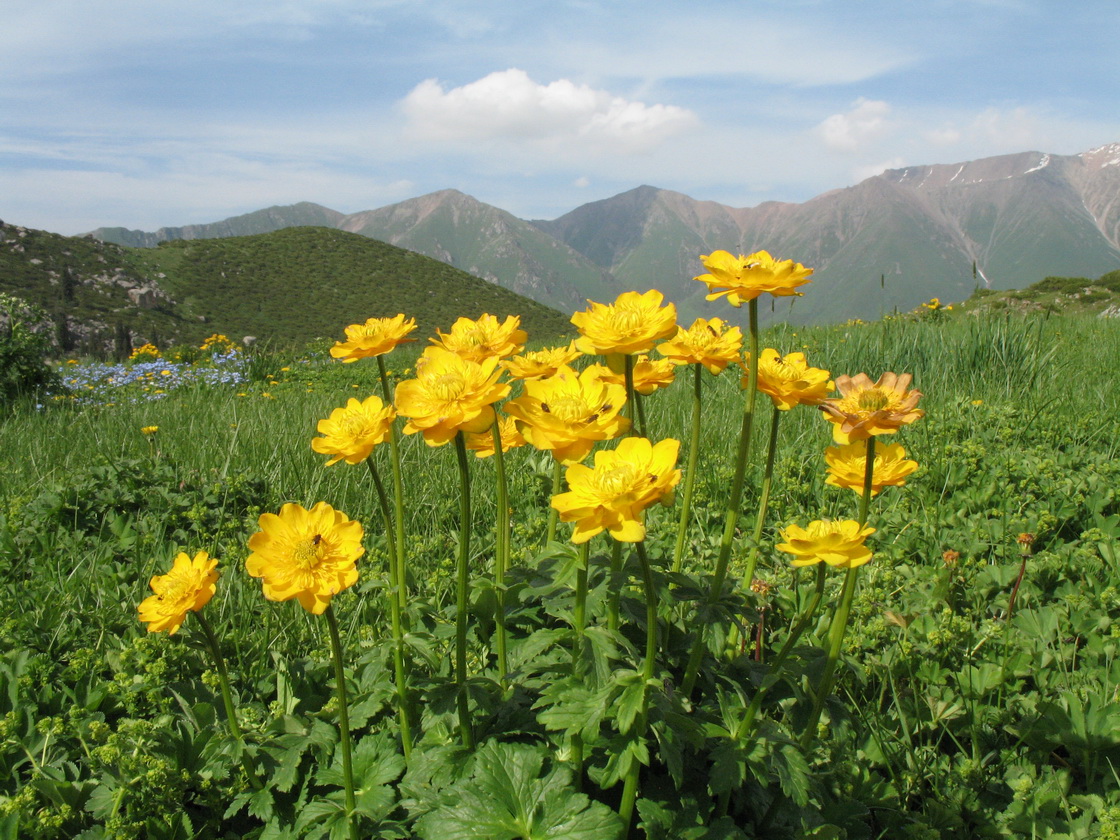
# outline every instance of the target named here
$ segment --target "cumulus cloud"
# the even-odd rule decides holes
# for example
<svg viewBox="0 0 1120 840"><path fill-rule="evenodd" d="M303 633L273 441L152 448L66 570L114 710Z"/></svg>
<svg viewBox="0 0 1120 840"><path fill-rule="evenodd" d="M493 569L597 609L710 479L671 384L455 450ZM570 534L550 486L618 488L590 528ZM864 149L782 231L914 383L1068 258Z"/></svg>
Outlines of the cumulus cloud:
<svg viewBox="0 0 1120 840"><path fill-rule="evenodd" d="M892 157L892 158L873 164L857 167L852 171L852 175L854 183L858 183L869 178L879 175L889 169L896 169L904 167L906 163L905 159L901 157Z"/></svg>
<svg viewBox="0 0 1120 840"><path fill-rule="evenodd" d="M838 151L849 152L858 151L871 141L883 135L891 127L887 119L891 111L890 106L883 100L870 100L860 97L848 112L831 115L821 122L815 129L828 148Z"/></svg>
<svg viewBox="0 0 1120 840"><path fill-rule="evenodd" d="M427 79L415 87L400 103L412 133L421 139L443 141L470 141L488 139L555 142L588 141L617 150L640 150L654 147L666 138L694 126L698 119L692 111L672 105L647 105L564 79L545 84L534 82L523 70L512 68L448 90L436 79Z"/></svg>

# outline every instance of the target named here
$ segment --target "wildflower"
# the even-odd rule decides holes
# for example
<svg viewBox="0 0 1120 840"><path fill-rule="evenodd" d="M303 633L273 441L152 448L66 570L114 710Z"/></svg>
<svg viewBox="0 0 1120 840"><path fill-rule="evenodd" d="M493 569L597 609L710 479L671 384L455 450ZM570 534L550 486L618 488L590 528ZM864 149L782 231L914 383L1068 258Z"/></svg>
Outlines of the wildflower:
<svg viewBox="0 0 1120 840"><path fill-rule="evenodd" d="M859 494L863 492L866 465L867 439L841 446L825 448L825 457L828 467L827 484L852 490ZM906 477L918 469L917 462L906 459L906 452L900 444L879 444L875 447L871 495L875 495L888 486L904 486Z"/></svg>
<svg viewBox="0 0 1120 840"><path fill-rule="evenodd" d="M595 453L593 468L577 463L568 467L566 474L569 490L552 498L552 506L559 511L561 521L576 523L572 541L577 544L586 542L605 529L617 540L624 542L638 542L645 538L644 510L654 503L666 499L680 479L681 471L675 468L680 442L670 438L655 444L644 438L625 438L615 450L602 450Z"/></svg>
<svg viewBox="0 0 1120 840"><path fill-rule="evenodd" d="M148 632L168 631L169 635L178 631L184 620L188 611L197 611L207 604L215 593L218 574L216 570L217 560L210 558L206 551L199 551L192 560L186 553L178 553L170 571L165 575L150 578L150 587L155 594L142 601L138 607L139 620L148 623Z"/></svg>
<svg viewBox="0 0 1120 840"><path fill-rule="evenodd" d="M349 399L346 406L334 409L328 418L320 420L317 425L317 430L323 437L312 439L311 444L313 450L321 454L332 456L326 465L330 466L343 459L350 464L358 464L370 455L374 448L385 440L389 434L396 413L392 406L386 406L378 396L374 395L361 402L353 398Z"/></svg>
<svg viewBox="0 0 1120 840"><path fill-rule="evenodd" d="M984 401L981 399L974 399L976 400L972 400L971 405L974 406L980 406L984 404Z"/></svg>
<svg viewBox="0 0 1120 840"><path fill-rule="evenodd" d="M140 431L144 435L148 437L155 435L159 429L158 425L143 426Z"/></svg>
<svg viewBox="0 0 1120 840"><path fill-rule="evenodd" d="M330 350L331 357L341 359L345 363L355 362L362 358L379 356L390 352L399 344L415 340L406 337L416 328L415 319L410 318L406 320L405 315L399 314L391 318L369 318L362 324L349 325L345 329L346 341L336 343Z"/></svg>
<svg viewBox="0 0 1120 840"><path fill-rule="evenodd" d="M580 330L581 336L575 345L585 354L630 354L648 352L654 347L655 342L673 335L677 330L675 304L662 305L664 297L657 289L642 294L633 291L622 293L613 304L605 305L590 301L588 310L573 314L570 320Z"/></svg>
<svg viewBox="0 0 1120 840"><path fill-rule="evenodd" d="M509 315L501 324L494 315L485 313L476 320L461 317L454 323L449 333L438 332L439 338L429 340L434 344L478 363L493 356L503 358L520 352L527 338L527 333L519 328L520 316Z"/></svg>
<svg viewBox="0 0 1120 840"><path fill-rule="evenodd" d="M767 348L759 353L758 378L758 390L768 395L779 410L789 410L798 405L818 405L825 400L834 387L829 371L808 366L804 354L799 352L790 353L783 358L774 348ZM744 375L742 381L743 388L748 386L748 377Z"/></svg>
<svg viewBox="0 0 1120 840"><path fill-rule="evenodd" d="M498 357L493 356L481 362L471 361L441 347L428 347L417 364L416 378L401 382L396 386L395 399L398 413L409 419L403 430L407 434L422 432L426 443L431 446L449 443L460 430L466 433L484 431L493 423L495 415L492 405L509 394L510 385L498 382L500 373Z"/></svg>
<svg viewBox="0 0 1120 840"><path fill-rule="evenodd" d="M730 364L738 360L743 338L740 327L734 326L726 329L723 321L718 318L711 319L697 318L689 328L679 327L674 337L657 347L657 352L678 364L701 364L713 375L718 374Z"/></svg>
<svg viewBox="0 0 1120 840"><path fill-rule="evenodd" d="M318 502L310 511L295 503L284 504L278 514L264 513L258 519L260 530L251 537L248 544L251 553L245 563L250 576L261 578L265 597L274 601L285 601L296 597L303 608L314 614L323 614L333 596L355 583L359 575L355 562L365 553L362 546L363 530L362 525L324 502Z"/></svg>
<svg viewBox="0 0 1120 840"><path fill-rule="evenodd" d="M632 373L634 391L645 396L650 395L660 388L668 387L675 380L675 365L669 359L658 359L650 360L647 355L641 354L635 360ZM607 366L592 366L601 368L603 380L625 386L625 375L621 372L616 373Z"/></svg>
<svg viewBox="0 0 1120 840"><path fill-rule="evenodd" d="M518 421L518 427L527 442L538 449L551 450L555 458L565 464L576 463L586 457L595 442L617 437L629 429L630 420L619 415L626 400L625 389L622 385L608 381L603 375L605 367L596 365L579 373L564 365L554 376L525 382L525 394L505 404L504 411Z"/></svg>
<svg viewBox="0 0 1120 840"><path fill-rule="evenodd" d="M960 556L960 552L952 549L948 549L943 552L942 557L943 563L949 568L956 566Z"/></svg>
<svg viewBox="0 0 1120 840"><path fill-rule="evenodd" d="M808 278L813 270L791 260L776 261L767 251L761 251L745 256L736 257L728 252L720 250L699 258L710 273L693 278L708 286L709 293L705 298L710 301L725 297L732 306L739 307L743 302L753 300L764 293L779 296L801 295L797 287L809 282Z"/></svg>
<svg viewBox="0 0 1120 840"><path fill-rule="evenodd" d="M513 417L498 417L500 439L503 453L526 444L526 440L518 429ZM477 458L483 458L492 457L495 453L492 431L488 430L480 432L465 434L465 444L467 449L475 452Z"/></svg>
<svg viewBox="0 0 1120 840"><path fill-rule="evenodd" d="M827 420L833 423L833 438L836 443L844 444L881 434L894 433L901 427L923 417L925 412L915 407L922 394L915 390L907 390L913 376L909 374L898 375L887 371L875 383L865 374L861 373L854 377L843 375L836 379L836 386L842 396L825 400L820 406Z"/></svg>
<svg viewBox="0 0 1120 840"><path fill-rule="evenodd" d="M129 357L129 362L141 362L154 361L161 358L160 350L151 343L146 343L133 350Z"/></svg>
<svg viewBox="0 0 1120 840"><path fill-rule="evenodd" d="M872 559L872 553L864 544L866 537L874 533L875 528L863 527L856 520L832 521L818 520L810 523L806 530L794 523L779 532L783 542L775 546L778 550L795 556L791 563L795 566L805 566L823 562L834 567L851 568L863 565Z"/></svg>
<svg viewBox="0 0 1120 840"><path fill-rule="evenodd" d="M566 347L545 348L540 350L524 352L504 361L503 365L512 378L520 380L538 379L554 375L560 367L570 364L582 355L573 341Z"/></svg>

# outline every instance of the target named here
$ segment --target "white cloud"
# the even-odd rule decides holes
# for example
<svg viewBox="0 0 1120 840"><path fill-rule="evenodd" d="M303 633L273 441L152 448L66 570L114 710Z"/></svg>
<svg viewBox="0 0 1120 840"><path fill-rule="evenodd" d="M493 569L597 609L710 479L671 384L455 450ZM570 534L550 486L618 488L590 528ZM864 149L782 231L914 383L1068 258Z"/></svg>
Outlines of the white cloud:
<svg viewBox="0 0 1120 840"><path fill-rule="evenodd" d="M579 176L573 183L574 186L581 189L589 187L591 182L587 176Z"/></svg>
<svg viewBox="0 0 1120 840"><path fill-rule="evenodd" d="M698 124L694 112L672 105L648 105L563 79L546 84L537 84L523 71L512 67L457 88L445 89L435 78L422 81L402 100L401 107L408 120L410 132L420 139L443 141L497 140L593 143L606 150L637 151L652 148L665 139Z"/></svg>
<svg viewBox="0 0 1120 840"><path fill-rule="evenodd" d="M887 118L892 108L883 100L870 100L860 97L853 105L852 109L847 112L829 116L816 127L816 131L828 148L838 151L851 152L859 151L871 141L880 137L891 128Z"/></svg>
<svg viewBox="0 0 1120 840"><path fill-rule="evenodd" d="M879 175L889 169L896 169L904 167L907 164L904 158L896 156L884 161L878 163L857 167L852 172L853 183L858 183L869 178Z"/></svg>

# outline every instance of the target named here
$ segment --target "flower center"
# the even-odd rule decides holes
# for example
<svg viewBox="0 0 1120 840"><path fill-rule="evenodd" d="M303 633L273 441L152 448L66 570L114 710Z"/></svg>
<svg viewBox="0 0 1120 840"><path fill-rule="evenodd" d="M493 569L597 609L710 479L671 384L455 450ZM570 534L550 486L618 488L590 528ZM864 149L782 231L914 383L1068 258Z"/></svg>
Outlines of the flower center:
<svg viewBox="0 0 1120 840"><path fill-rule="evenodd" d="M178 575L176 575L167 580L165 590L159 597L159 601L178 602L186 598L193 589L196 588L195 584L191 579Z"/></svg>
<svg viewBox="0 0 1120 840"><path fill-rule="evenodd" d="M439 399L449 402L457 400L463 393L466 387L465 379L461 374L455 371L448 371L438 375L431 380L430 389Z"/></svg>
<svg viewBox="0 0 1120 840"><path fill-rule="evenodd" d="M293 551L293 559L298 567L302 570L307 571L318 565L321 559L322 535L316 534L311 538L298 542Z"/></svg>
<svg viewBox="0 0 1120 840"><path fill-rule="evenodd" d="M628 462L622 462L604 470L595 470L595 485L601 492L603 496L610 498L618 498L631 490L635 485L638 475L634 465Z"/></svg>
<svg viewBox="0 0 1120 840"><path fill-rule="evenodd" d="M870 388L860 392L857 396L856 403L861 410L870 411L876 411L886 408L890 403L890 396L879 388Z"/></svg>
<svg viewBox="0 0 1120 840"><path fill-rule="evenodd" d="M559 396L547 404L549 412L566 423L572 424L586 421L592 412L590 407L581 397L569 394Z"/></svg>
<svg viewBox="0 0 1120 840"><path fill-rule="evenodd" d="M629 308L615 308L610 319L611 325L619 332L624 334L633 332L641 328L645 319L643 310Z"/></svg>

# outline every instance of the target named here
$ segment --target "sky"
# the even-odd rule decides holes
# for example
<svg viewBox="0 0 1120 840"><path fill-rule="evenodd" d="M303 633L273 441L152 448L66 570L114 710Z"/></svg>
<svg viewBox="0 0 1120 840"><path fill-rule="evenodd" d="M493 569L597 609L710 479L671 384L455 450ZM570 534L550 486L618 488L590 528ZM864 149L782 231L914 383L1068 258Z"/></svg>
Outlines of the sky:
<svg viewBox="0 0 1120 840"><path fill-rule="evenodd" d="M0 220L71 235L110 225L144 230L216 221L269 206L311 201L345 213L373 209L443 189L454 188L526 219L553 219L579 206L646 184L741 208L767 201L800 202L899 166L957 162L1024 151L1076 154L1120 139L1120 0L547 0L46 0L6 1L0 31Z"/></svg>

